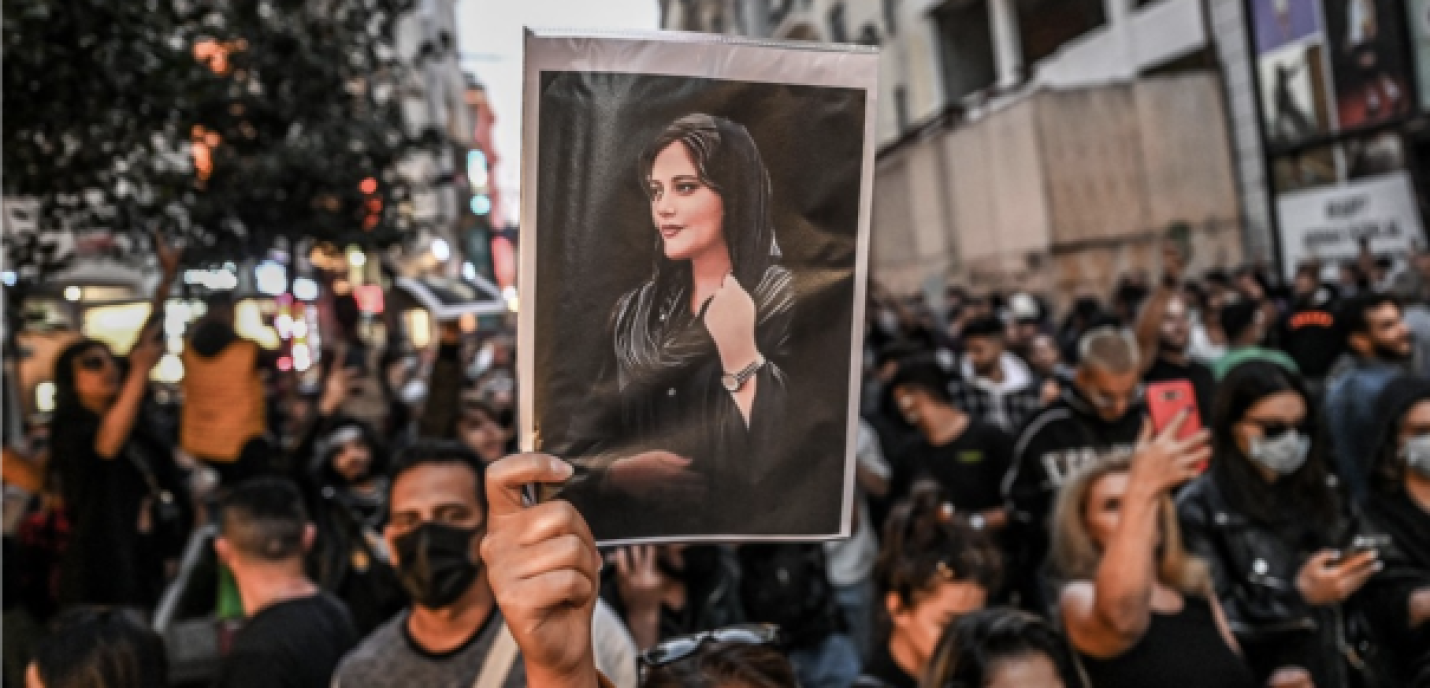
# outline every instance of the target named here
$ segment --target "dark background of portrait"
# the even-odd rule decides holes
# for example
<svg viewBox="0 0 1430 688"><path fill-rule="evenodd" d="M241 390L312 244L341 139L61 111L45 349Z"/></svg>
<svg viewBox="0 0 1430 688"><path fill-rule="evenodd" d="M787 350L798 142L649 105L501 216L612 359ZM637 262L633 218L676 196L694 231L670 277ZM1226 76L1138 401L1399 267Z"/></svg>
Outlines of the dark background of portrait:
<svg viewBox="0 0 1430 688"><path fill-rule="evenodd" d="M537 269L534 398L537 447L567 445L568 422L587 405L616 403L615 384L597 385L603 366L614 360L608 320L618 298L651 278L658 242L637 161L643 148L672 121L691 112L720 116L745 126L755 141L771 178L773 217L783 265L795 275L796 297L788 359L782 363L789 380L789 409L783 429L791 455L778 458L808 466L806 484L791 487L791 494L814 496L800 508L816 511L824 533L838 532L843 490L851 357L858 351L851 339L866 104L863 90L618 73L542 72L540 82L538 228L535 244ZM729 508L744 508L753 517L773 505L741 505L733 494Z"/></svg>

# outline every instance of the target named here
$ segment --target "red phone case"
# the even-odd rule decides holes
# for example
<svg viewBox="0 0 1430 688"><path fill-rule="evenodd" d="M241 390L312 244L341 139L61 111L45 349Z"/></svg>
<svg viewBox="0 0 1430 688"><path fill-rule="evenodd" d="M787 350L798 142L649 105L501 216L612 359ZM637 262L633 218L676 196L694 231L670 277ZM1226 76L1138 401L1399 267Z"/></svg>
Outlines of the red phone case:
<svg viewBox="0 0 1430 688"><path fill-rule="evenodd" d="M1154 383L1147 387L1147 402L1154 428L1159 433L1176 419L1184 410L1189 413L1178 434L1179 439L1189 437L1202 429L1201 421L1194 388L1188 380Z"/></svg>

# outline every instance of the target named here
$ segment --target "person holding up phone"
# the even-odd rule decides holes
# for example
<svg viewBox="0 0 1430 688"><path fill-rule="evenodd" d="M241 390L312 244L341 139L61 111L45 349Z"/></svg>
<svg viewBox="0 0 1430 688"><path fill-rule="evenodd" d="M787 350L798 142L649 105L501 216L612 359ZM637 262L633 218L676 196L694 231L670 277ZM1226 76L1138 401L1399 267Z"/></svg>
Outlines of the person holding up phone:
<svg viewBox="0 0 1430 688"><path fill-rule="evenodd" d="M1378 548L1386 569L1372 578L1357 598L1385 654L1385 668L1402 686L1430 685L1430 381L1404 375L1390 382L1377 400L1375 410L1380 423L1369 497L1365 503L1367 540L1379 536L1384 540Z"/></svg>
<svg viewBox="0 0 1430 688"><path fill-rule="evenodd" d="M1185 552L1170 495L1174 488L1194 478L1211 455L1208 432L1202 430L1185 437L1181 431L1190 414L1185 410L1154 437L1150 425L1144 426L1137 453L1131 457L1106 457L1077 473L1061 492L1055 513L1052 562L1063 583L1059 606L1071 645L1081 655L1092 684L1101 688L1156 685L1165 688L1252 688L1252 674L1238 655L1238 647L1216 597L1206 564Z"/></svg>
<svg viewBox="0 0 1430 688"><path fill-rule="evenodd" d="M163 354L162 319L150 321L127 356L127 367L119 362L105 343L85 338L67 347L55 361L55 409L51 422L51 477L57 478L72 530L60 564L58 593L60 606L95 604L149 608L158 601L164 579L162 563L170 548L183 545L183 528L188 516L171 450L161 433L146 421L141 410L148 391L148 376ZM153 313L160 312L179 265L179 253L156 237L163 272L151 304Z"/></svg>
<svg viewBox="0 0 1430 688"><path fill-rule="evenodd" d="M1162 283L1142 309L1135 327L1139 347L1144 354L1142 361L1144 382L1150 384L1183 381L1189 382L1195 391L1195 401L1202 418L1209 416L1216 389L1216 378L1210 367L1192 359L1190 354L1193 328L1190 306L1182 294L1183 275L1186 262L1182 250L1170 244L1163 249L1164 276Z"/></svg>
<svg viewBox="0 0 1430 688"><path fill-rule="evenodd" d="M1375 551L1342 556L1340 549L1354 529L1345 499L1337 492L1327 470L1328 443L1320 431L1320 417L1298 375L1275 363L1255 360L1235 368L1222 383L1211 424L1213 454L1210 469L1183 489L1177 500L1180 523L1189 550L1209 563L1214 589L1259 684L1289 666L1303 667L1318 687L1346 686L1352 669L1343 652L1349 635L1341 606L1381 568Z"/></svg>

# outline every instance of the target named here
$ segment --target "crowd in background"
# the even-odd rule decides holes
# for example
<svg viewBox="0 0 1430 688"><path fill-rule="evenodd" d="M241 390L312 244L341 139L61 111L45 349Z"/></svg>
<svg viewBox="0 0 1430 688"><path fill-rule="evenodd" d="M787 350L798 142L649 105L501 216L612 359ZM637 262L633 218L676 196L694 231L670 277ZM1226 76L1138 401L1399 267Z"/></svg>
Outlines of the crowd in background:
<svg viewBox="0 0 1430 688"><path fill-rule="evenodd" d="M1415 254L1402 269L1365 255L1327 282L1322 265L1302 265L1288 284L1263 267L1190 275L1169 247L1161 276L1129 273L1110 295L1078 295L1057 319L1048 298L1023 292L896 296L872 284L867 306L853 538L821 544L664 545L605 549L591 635L596 666L616 686L1217 686L1430 686L1430 305L1430 255ZM342 332L325 353L321 385L306 391L233 330L232 309L215 298L185 347L184 406L170 423L153 412L147 380L163 346L149 329L124 361L88 339L70 346L55 364L56 408L45 435L44 485L5 534L5 686L155 686L174 681L176 640L147 630L164 613L215 620L222 658L211 681L223 686L520 686L532 679L501 619L523 598L498 596L490 579L505 550L488 541L487 467L516 451L515 337L444 327L432 350L371 346ZM531 582L581 554L570 523L534 522L524 555ZM1157 426L1149 420L1149 385L1187 381L1197 409Z"/></svg>

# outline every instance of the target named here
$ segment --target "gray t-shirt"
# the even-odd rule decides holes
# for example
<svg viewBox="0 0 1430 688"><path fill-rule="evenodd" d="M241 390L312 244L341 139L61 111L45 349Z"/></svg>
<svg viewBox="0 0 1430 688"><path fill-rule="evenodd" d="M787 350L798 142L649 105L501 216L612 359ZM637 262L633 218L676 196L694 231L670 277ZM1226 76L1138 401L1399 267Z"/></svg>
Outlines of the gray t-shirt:
<svg viewBox="0 0 1430 688"><path fill-rule="evenodd" d="M411 610L405 610L376 630L353 650L340 664L334 676L333 688L407 688L413 686L428 688L472 688L502 627L500 609L494 608L492 614L471 639L456 649L442 654L431 653L418 646L407 630L407 621ZM504 688L523 688L526 684L524 663L517 658L503 684Z"/></svg>

